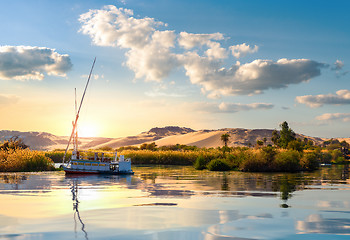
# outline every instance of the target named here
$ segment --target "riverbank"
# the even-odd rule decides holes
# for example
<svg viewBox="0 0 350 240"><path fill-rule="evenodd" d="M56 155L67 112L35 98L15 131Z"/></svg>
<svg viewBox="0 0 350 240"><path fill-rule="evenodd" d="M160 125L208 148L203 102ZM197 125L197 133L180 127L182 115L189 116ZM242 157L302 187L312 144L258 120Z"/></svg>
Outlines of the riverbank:
<svg viewBox="0 0 350 240"><path fill-rule="evenodd" d="M298 151L289 149L289 150L268 146L259 148L249 148L245 147L208 149L200 148L169 150L127 149L123 149L119 153L132 160L132 165L170 165L193 166L197 169L207 169L217 171L224 171L231 170L247 172L288 172L311 171L318 169L320 164L338 163L344 161L337 151L317 150L308 150ZM60 150L47 152L24 149L0 150L0 172L7 172L12 171L16 172L23 171L44 171L55 170L53 163L61 163L65 151ZM67 153L67 160L71 155L70 151Z"/></svg>
<svg viewBox="0 0 350 240"><path fill-rule="evenodd" d="M197 170L206 169L217 171L237 170L247 172L287 172L310 171L317 170L320 164L332 157L328 152L304 151L288 150L271 147L264 147L260 148L241 148L225 149L228 151L224 151L220 149L203 149L192 151L163 151L159 150L155 151L147 150L125 150L120 153L131 159L133 164L149 164L172 165L193 165Z"/></svg>

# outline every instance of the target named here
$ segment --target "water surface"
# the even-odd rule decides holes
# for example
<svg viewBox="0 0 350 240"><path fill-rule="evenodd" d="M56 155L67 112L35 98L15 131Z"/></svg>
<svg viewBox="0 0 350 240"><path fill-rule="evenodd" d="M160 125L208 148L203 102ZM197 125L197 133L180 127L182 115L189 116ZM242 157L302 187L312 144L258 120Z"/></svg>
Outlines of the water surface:
<svg viewBox="0 0 350 240"><path fill-rule="evenodd" d="M350 183L348 166L337 166L327 167L313 173L285 174L270 174L231 172L227 173L202 171L197 171L190 167L156 167L133 167L135 176L67 176L62 172L26 173L14 173L0 174L0 239L202 239L209 240L244 239L348 239L350 234Z"/></svg>

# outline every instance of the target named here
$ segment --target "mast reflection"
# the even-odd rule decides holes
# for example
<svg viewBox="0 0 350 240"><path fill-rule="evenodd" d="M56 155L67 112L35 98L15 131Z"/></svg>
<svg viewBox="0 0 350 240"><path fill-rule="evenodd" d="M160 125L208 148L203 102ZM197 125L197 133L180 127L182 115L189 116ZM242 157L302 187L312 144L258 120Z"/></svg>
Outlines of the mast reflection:
<svg viewBox="0 0 350 240"><path fill-rule="evenodd" d="M73 184L71 188L73 205L74 217L75 226L74 228L75 234L75 238L77 238L77 217L82 227L81 228L82 232L84 233L85 239L89 240L88 239L88 234L85 229L85 225L82 220L79 212L78 205L79 207L78 192L78 182L75 178L73 181Z"/></svg>

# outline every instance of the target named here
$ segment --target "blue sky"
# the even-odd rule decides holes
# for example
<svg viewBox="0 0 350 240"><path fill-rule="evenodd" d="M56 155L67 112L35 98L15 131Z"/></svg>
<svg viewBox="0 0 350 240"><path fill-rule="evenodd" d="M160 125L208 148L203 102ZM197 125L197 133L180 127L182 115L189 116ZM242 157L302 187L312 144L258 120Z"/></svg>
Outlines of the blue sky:
<svg viewBox="0 0 350 240"><path fill-rule="evenodd" d="M94 56L97 57L96 67L79 120L82 135L113 137L133 135L157 126L179 125L195 129L244 128L278 128L278 124L286 120L296 132L318 137L348 137L350 117L349 63L350 57L349 1L187 1L163 0L85 1L81 0L43 1L2 1L0 9L0 112L0 129L27 131L44 131L59 135L69 135L74 114L74 87L80 99Z"/></svg>

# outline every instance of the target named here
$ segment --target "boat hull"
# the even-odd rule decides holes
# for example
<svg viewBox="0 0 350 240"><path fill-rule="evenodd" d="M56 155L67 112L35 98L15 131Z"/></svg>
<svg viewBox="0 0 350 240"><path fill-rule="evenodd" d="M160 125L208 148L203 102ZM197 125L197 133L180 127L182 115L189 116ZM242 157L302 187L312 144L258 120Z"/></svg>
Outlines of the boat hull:
<svg viewBox="0 0 350 240"><path fill-rule="evenodd" d="M66 174L85 174L83 175L90 174L99 174L116 175L132 175L135 173L132 171L108 171L92 170L74 169L69 168L65 167L63 167L63 171L64 170Z"/></svg>

